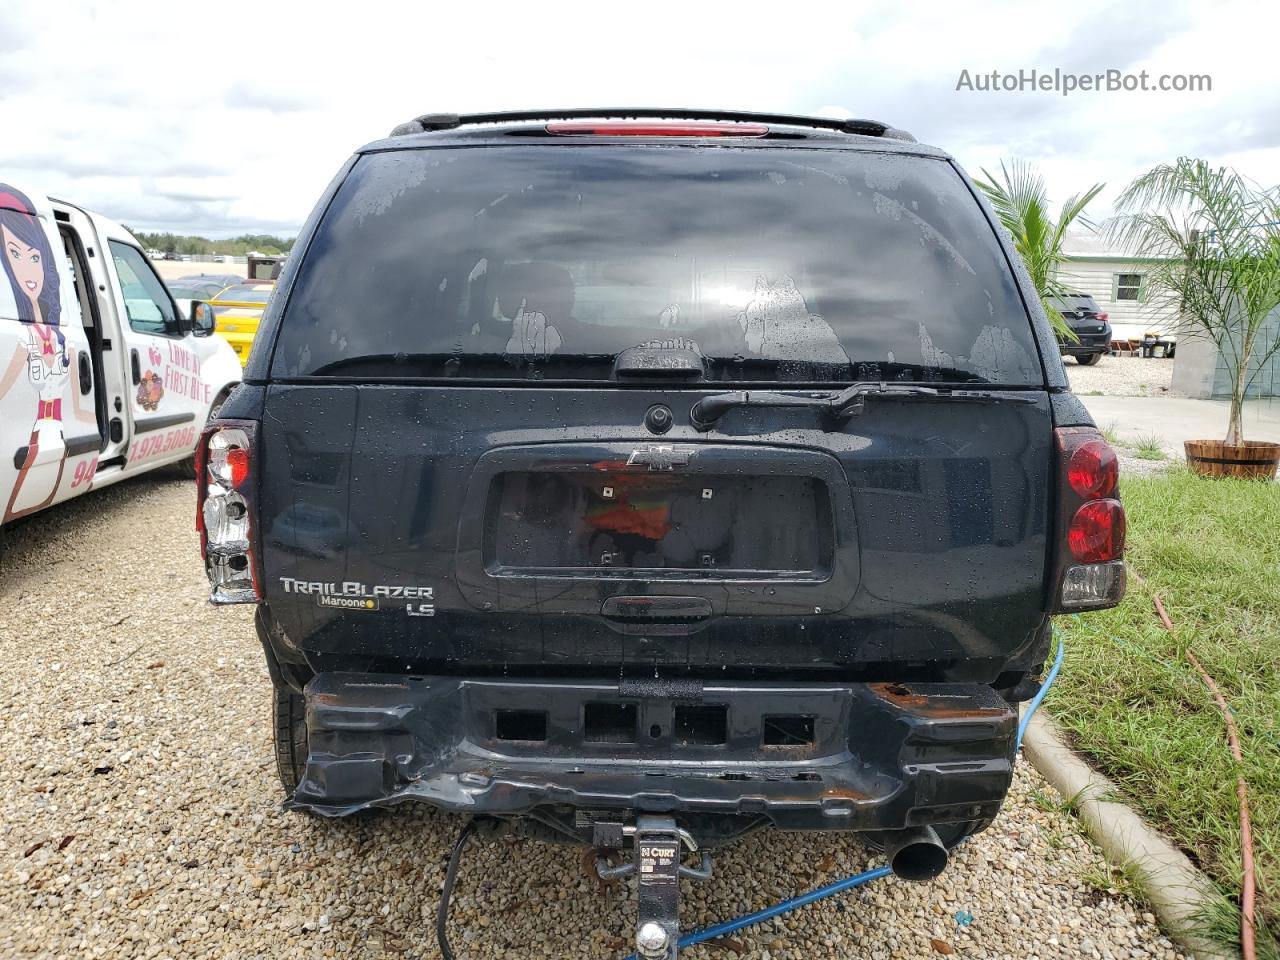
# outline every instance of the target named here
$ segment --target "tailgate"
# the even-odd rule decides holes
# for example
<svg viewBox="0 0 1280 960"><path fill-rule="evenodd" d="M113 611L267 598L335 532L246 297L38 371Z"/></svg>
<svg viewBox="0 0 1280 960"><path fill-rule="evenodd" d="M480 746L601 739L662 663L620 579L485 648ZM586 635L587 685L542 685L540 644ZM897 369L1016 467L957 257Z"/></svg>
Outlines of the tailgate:
<svg viewBox="0 0 1280 960"><path fill-rule="evenodd" d="M992 680L1012 653L1033 643L1043 626L1052 432L1048 402L983 405L872 401L860 416L833 427L810 410L740 409L725 415L714 433L700 435L684 424L685 412L706 390L277 385L270 388L262 428L264 471L260 524L266 601L288 637L327 667L522 675L614 675L623 670L762 676L828 675L877 677L942 661L964 665L967 680ZM641 425L654 403L668 403L681 424L657 438Z"/></svg>

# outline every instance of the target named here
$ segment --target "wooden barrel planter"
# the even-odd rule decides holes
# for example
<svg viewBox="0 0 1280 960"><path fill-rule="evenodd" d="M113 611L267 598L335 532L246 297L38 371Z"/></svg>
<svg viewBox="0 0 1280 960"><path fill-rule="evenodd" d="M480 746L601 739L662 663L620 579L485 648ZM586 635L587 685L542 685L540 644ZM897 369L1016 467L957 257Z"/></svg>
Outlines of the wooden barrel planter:
<svg viewBox="0 0 1280 960"><path fill-rule="evenodd" d="M1228 476L1267 480L1273 479L1277 473L1277 466L1280 462L1280 444L1267 442L1252 442L1236 445L1229 445L1222 441L1196 440L1184 442L1186 459L1192 470L1203 476L1224 477Z"/></svg>

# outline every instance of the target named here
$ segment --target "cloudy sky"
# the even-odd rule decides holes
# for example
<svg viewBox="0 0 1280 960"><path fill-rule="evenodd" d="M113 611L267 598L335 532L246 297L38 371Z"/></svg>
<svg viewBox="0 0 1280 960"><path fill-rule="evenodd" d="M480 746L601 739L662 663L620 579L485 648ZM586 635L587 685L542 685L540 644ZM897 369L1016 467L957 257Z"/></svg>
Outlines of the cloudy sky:
<svg viewBox="0 0 1280 960"><path fill-rule="evenodd" d="M52 0L5 0L0 28L0 178L39 187L138 227L225 236L245 231L295 232L326 183L352 149L422 112L590 105L676 105L840 114L885 120L952 152L973 173L1006 157L1034 159L1045 173L1055 202L1099 180L1109 184L1095 212L1102 215L1119 188L1142 169L1182 154L1230 164L1267 185L1280 182L1280 4L1261 2L991 3L696 3L470 3L215 3ZM1209 74L1212 92L976 92L956 89L960 75L1032 69L1081 73Z"/></svg>

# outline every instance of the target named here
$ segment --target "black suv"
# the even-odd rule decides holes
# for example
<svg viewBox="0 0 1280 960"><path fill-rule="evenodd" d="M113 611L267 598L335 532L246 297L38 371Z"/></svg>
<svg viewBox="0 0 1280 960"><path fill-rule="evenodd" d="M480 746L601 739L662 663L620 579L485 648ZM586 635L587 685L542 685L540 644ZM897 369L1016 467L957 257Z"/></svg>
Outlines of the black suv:
<svg viewBox="0 0 1280 960"><path fill-rule="evenodd" d="M214 603L252 602L274 685L279 772L291 808L335 817L410 800L521 825L538 836L616 848L656 825L709 849L761 827L866 832L904 876L936 875L950 846L994 818L1011 782L1019 704L1037 691L1055 614L1111 606L1123 595L1123 525L1114 455L1068 388L1055 337L1024 271L971 182L948 155L878 122L715 112L577 111L423 117L358 150L324 194L278 280L240 386L203 437L199 512Z"/></svg>
<svg viewBox="0 0 1280 960"><path fill-rule="evenodd" d="M1078 363L1085 365L1096 365L1103 355L1109 352L1112 332L1107 315L1092 296L1080 293L1071 293L1061 298L1054 298L1053 303L1076 336L1076 341L1059 335L1058 341L1061 353L1065 356L1075 357Z"/></svg>

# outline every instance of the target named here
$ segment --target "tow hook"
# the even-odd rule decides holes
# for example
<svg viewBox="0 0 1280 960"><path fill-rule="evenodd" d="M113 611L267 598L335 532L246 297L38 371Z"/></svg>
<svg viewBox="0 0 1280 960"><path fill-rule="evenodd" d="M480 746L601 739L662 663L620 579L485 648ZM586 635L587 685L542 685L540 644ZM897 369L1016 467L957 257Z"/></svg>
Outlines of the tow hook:
<svg viewBox="0 0 1280 960"><path fill-rule="evenodd" d="M689 832L677 826L673 817L643 815L632 826L615 823L595 823L592 842L597 849L614 850L622 848L624 836L633 840L633 862L612 866L602 857L597 859L597 872L602 879L620 878L635 872L637 877L638 905L635 943L637 957L643 960L672 960L676 957L679 938L679 877L684 876L702 880L709 879L713 873L709 851L702 851L699 866L695 868L681 864L681 846L693 853L699 852L697 844Z"/></svg>

